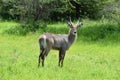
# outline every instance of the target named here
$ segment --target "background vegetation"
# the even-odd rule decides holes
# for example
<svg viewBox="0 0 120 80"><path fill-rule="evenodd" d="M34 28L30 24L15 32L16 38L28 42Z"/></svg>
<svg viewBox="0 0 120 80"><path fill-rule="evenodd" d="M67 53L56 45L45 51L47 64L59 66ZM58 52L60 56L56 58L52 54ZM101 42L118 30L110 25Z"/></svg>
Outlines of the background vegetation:
<svg viewBox="0 0 120 80"><path fill-rule="evenodd" d="M120 0L0 0L0 80L36 80L40 79L45 80L82 80L101 80L105 79L110 80L120 80L120 50L119 52L120 46L120 5ZM39 50L38 40L40 35L45 32L49 32L59 34L67 34L69 29L66 24L68 20L69 22L69 17L71 17L73 22L76 22L79 17L80 17L82 24L83 22L83 27L78 30L78 38L74 45L67 52L65 59L63 68L58 68L58 52L51 50L45 61L45 67L37 67L38 60Z"/></svg>
<svg viewBox="0 0 120 80"><path fill-rule="evenodd" d="M63 21L68 21L70 16L74 20L78 19L80 17L82 19L89 18L94 20L98 20L99 19L104 18L117 22L119 25L120 17L120 13L119 15L120 10L119 3L120 5L120 1L118 0L83 0L28 0L30 1L26 0L1 0L0 3L0 18L3 20L12 20L17 21L21 23L22 28L27 28L27 32L32 31L34 32L44 25L45 27L49 21L50 22ZM47 23L45 23L46 21Z"/></svg>

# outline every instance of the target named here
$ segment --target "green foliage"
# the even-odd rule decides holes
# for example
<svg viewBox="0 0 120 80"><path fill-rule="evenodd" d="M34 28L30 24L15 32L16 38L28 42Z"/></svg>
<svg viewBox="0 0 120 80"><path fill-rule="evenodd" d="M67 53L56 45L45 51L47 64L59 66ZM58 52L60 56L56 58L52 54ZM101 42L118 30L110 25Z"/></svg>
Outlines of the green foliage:
<svg viewBox="0 0 120 80"><path fill-rule="evenodd" d="M80 15L84 17L88 17L94 19L96 18L97 20L98 16L97 15L99 11L103 9L109 0L72 0L74 1L70 0L70 3L71 7L75 9L78 16L77 17Z"/></svg>
<svg viewBox="0 0 120 80"><path fill-rule="evenodd" d="M58 23L53 24L55 25L48 24L50 25L46 25L48 26L45 31L46 32L48 32L58 34L65 34L66 33L67 35L69 27L67 27L67 24L62 23L64 24Z"/></svg>
<svg viewBox="0 0 120 80"><path fill-rule="evenodd" d="M16 22L12 21L0 21L0 33L4 33L5 31L15 27L18 26L20 26L20 24Z"/></svg>
<svg viewBox="0 0 120 80"><path fill-rule="evenodd" d="M103 42L105 41L110 42L108 41L113 42L119 42L120 38L119 35L120 37L120 26L116 23L111 22L107 20L94 21L88 20L83 20L82 23L83 21L83 26L82 28L78 30L78 40L88 42L94 42L103 41ZM24 24L20 25L12 25L15 27L9 27L7 28L6 26L6 29L2 29L5 31L1 31L1 32L14 35L25 35L33 33L39 33L41 34L47 32L58 34L67 34L69 32L69 28L66 23L60 23L48 24L41 21L36 22L38 23L33 23L33 21L31 20L29 21L27 22L29 23L22 25ZM27 24L30 23L32 24ZM0 24L3 25L5 24ZM5 28L4 25L3 27Z"/></svg>
<svg viewBox="0 0 120 80"><path fill-rule="evenodd" d="M108 19L111 20L112 20L118 23L119 25L120 23L120 0L116 0L116 2L114 2L108 5L101 11L100 12L101 15L103 15L103 17Z"/></svg>
<svg viewBox="0 0 120 80"><path fill-rule="evenodd" d="M83 39L89 41L93 41L106 40L104 39L110 40L114 40L112 41L116 40L116 42L120 40L120 38L117 37L120 36L120 26L119 25L112 22L106 22L108 21L104 22L106 21L102 22L104 21L100 22L102 21L98 22L97 23L97 24L88 25L88 26L79 31L78 35L81 36L82 36Z"/></svg>
<svg viewBox="0 0 120 80"><path fill-rule="evenodd" d="M55 21L62 20L62 21L67 19L70 15L73 19L80 17L88 17L94 19L99 17L98 14L98 12L104 8L104 7L112 1L108 0L85 0L87 1L81 0L16 0L18 1L14 0L1 0L0 11L0 15L4 18L22 20L26 21L26 20L30 19L30 18L35 20L36 21L40 19L41 20L53 20Z"/></svg>
<svg viewBox="0 0 120 80"><path fill-rule="evenodd" d="M20 16L26 13L25 12L25 11L22 5L19 4L21 4L20 1L21 0L15 1L17 0L1 0L2 4L1 3L0 15L1 15L3 19L13 19L20 20Z"/></svg>
<svg viewBox="0 0 120 80"><path fill-rule="evenodd" d="M4 31L4 33L16 35L25 35L32 32L33 33L37 31L38 30L45 31L46 27L47 27L46 24L40 21L34 22L31 20L29 20L27 24L22 24L15 27L13 27L9 29Z"/></svg>

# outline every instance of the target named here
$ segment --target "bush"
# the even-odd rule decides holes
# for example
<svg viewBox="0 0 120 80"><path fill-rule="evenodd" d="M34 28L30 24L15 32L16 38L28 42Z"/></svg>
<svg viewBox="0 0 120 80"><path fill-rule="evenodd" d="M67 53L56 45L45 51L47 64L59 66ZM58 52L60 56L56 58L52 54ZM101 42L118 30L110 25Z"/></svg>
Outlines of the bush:
<svg viewBox="0 0 120 80"><path fill-rule="evenodd" d="M88 27L85 27L78 32L78 34L81 40L82 39L85 41L96 41L108 39L114 40L114 36L115 37L118 35L120 35L120 27L119 29L120 26L118 24L110 23L108 22L104 24L103 22L98 22L97 24L86 26Z"/></svg>
<svg viewBox="0 0 120 80"><path fill-rule="evenodd" d="M94 18L98 18L97 14L100 10L104 8L104 6L111 0L16 0L18 1L14 0L0 0L0 16L4 19L14 19L18 20L32 18L35 20L40 20L38 19L45 20L50 20L54 21L58 20L58 21L62 20L61 21L65 20L70 16L74 18L83 17L88 17L94 19Z"/></svg>
<svg viewBox="0 0 120 80"><path fill-rule="evenodd" d="M115 1L117 2L114 2L108 5L101 11L100 10L100 15L103 15L103 17L110 20L111 21L112 20L118 23L119 25L120 23L120 5L119 7L120 3L120 0L116 1L118 0Z"/></svg>
<svg viewBox="0 0 120 80"><path fill-rule="evenodd" d="M25 35L31 32L36 32L38 30L45 31L45 28L48 26L43 22L39 22L41 21L34 22L30 20L31 21L28 21L27 25L26 23L24 24L20 24L22 25L11 28L10 29L5 31L5 33L17 35Z"/></svg>

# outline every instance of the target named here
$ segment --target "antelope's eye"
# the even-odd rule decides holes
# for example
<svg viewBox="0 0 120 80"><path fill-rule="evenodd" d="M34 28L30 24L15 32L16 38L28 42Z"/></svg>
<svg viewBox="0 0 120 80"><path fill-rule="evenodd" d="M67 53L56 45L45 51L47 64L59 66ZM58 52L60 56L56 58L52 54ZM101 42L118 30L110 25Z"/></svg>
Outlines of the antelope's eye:
<svg viewBox="0 0 120 80"><path fill-rule="evenodd" d="M76 33L75 31L74 33Z"/></svg>

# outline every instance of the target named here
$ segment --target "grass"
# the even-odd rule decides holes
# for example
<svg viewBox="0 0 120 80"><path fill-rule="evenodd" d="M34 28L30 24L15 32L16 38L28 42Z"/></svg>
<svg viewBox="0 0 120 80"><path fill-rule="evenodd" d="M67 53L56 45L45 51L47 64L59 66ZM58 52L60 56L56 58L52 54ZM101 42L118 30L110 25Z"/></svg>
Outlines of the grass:
<svg viewBox="0 0 120 80"><path fill-rule="evenodd" d="M13 26L17 24L18 26L18 23L12 22L4 22L0 23L0 71L0 80L48 80L119 80L120 78L120 51L119 53L120 46L119 39L120 38L115 38L115 42L113 39L109 40L110 38L115 37L115 36L106 37L102 39L94 40L87 40L83 33L87 29L93 25L93 26L97 24L97 22L93 21L92 21L90 26L85 26L84 28L79 31L79 37L76 43L67 51L64 63L64 67L62 68L58 67L58 51L51 50L45 61L45 67L42 67L38 68L37 65L38 58L39 52L38 39L40 34L39 33L29 34L25 36L19 36L13 35L3 34L4 30L8 29ZM63 25L59 23L59 29L57 27L56 30L62 29L62 31L65 25L64 23ZM47 26L49 27L48 28L57 26L57 24L52 24ZM113 35L112 33L107 33L106 36L110 34ZM51 30L47 30L45 31L51 32L52 28ZM118 37L119 33L116 35L116 37ZM68 31L68 28L64 29ZM56 33L58 32L52 31ZM81 31L82 34L80 34Z"/></svg>
<svg viewBox="0 0 120 80"><path fill-rule="evenodd" d="M3 32L10 29L11 28L13 28L19 25L18 23L14 22L10 21L12 22L4 21L0 21L0 33L4 33Z"/></svg>

